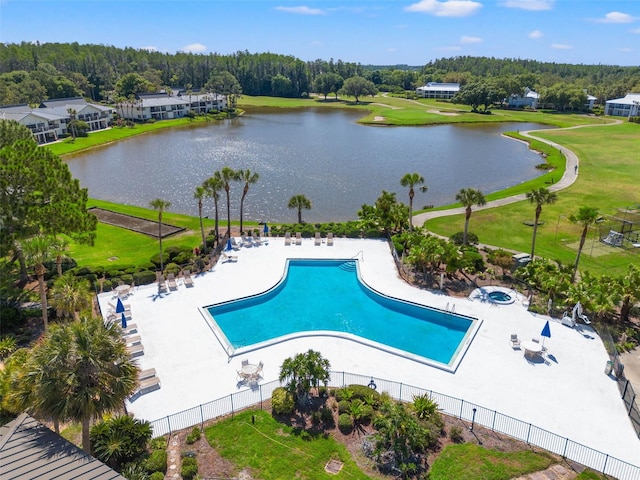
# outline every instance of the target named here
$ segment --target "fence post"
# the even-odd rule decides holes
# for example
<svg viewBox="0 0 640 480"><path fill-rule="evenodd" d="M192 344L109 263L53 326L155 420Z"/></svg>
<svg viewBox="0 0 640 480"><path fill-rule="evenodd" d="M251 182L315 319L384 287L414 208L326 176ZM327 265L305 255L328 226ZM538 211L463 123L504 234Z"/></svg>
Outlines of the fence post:
<svg viewBox="0 0 640 480"><path fill-rule="evenodd" d="M462 419L462 413L463 409L464 401L465 400L461 399L461 405L460 409L459 418Z"/></svg>
<svg viewBox="0 0 640 480"><path fill-rule="evenodd" d="M609 456L610 455L606 454L604 463L602 471L603 474L605 474L606 470L607 463Z"/></svg>
<svg viewBox="0 0 640 480"><path fill-rule="evenodd" d="M231 411L232 418L234 418L234 411L233 398L233 394L230 394Z"/></svg>
<svg viewBox="0 0 640 480"><path fill-rule="evenodd" d="M167 416L167 421L169 432L169 436L173 435L172 434L172 432L170 422L170 416Z"/></svg>
<svg viewBox="0 0 640 480"><path fill-rule="evenodd" d="M528 425L528 429L526 443L529 444L529 441L531 429L532 424L530 422Z"/></svg>
<svg viewBox="0 0 640 480"><path fill-rule="evenodd" d="M562 458L566 458L566 453L568 445L569 439L567 438L565 438L565 445L563 451Z"/></svg>
<svg viewBox="0 0 640 480"><path fill-rule="evenodd" d="M494 431L495 426L495 422L497 413L498 412L494 410L494 414L493 417L491 430Z"/></svg>
<svg viewBox="0 0 640 480"><path fill-rule="evenodd" d="M260 408L262 411L263 407L263 398L262 385L259 386L260 400Z"/></svg>
<svg viewBox="0 0 640 480"><path fill-rule="evenodd" d="M204 431L204 420L203 415L202 404L199 405L201 416L201 430Z"/></svg>
<svg viewBox="0 0 640 480"><path fill-rule="evenodd" d="M399 394L399 400L402 401L402 389L403 385L404 384L400 383Z"/></svg>

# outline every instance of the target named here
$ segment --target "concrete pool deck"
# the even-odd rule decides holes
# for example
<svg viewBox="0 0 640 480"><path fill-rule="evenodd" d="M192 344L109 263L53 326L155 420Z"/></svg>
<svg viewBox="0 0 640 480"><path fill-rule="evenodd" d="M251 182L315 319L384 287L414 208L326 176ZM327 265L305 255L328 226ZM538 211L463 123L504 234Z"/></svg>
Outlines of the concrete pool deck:
<svg viewBox="0 0 640 480"><path fill-rule="evenodd" d="M635 465L640 463L640 443L627 416L615 380L604 373L608 355L596 332L587 326L571 329L560 324L559 320L527 312L520 295L512 305L501 305L448 296L410 286L399 278L387 242L377 240L335 239L333 246L314 246L314 239L303 239L302 244L285 246L283 238L273 238L267 245L234 251L238 262L219 262L210 272L193 276L194 286L188 289L179 279L177 289L158 296L156 284L138 287L126 301L131 305L132 322L136 323L145 353L136 359L141 369L155 368L162 388L140 396L127 404L128 411L137 417L152 421L228 395L248 387L237 388L237 374L242 360L247 359L252 363L264 362L263 377L265 382L277 379L283 359L311 349L318 351L331 362L331 369L396 381L463 399L527 422ZM451 373L344 339L323 336L294 339L229 359L225 351L202 316L200 307L262 292L276 284L284 274L286 258L306 258L359 259L361 277L368 285L385 294L441 309L454 308L456 313L483 319L482 324L455 373ZM548 364L527 362L521 350L511 349L510 336L515 332L522 341L538 338L547 319L551 325L551 337L545 340L550 360ZM108 302L115 302L112 292L98 296L103 313L109 311ZM282 312L293 316L297 312Z"/></svg>

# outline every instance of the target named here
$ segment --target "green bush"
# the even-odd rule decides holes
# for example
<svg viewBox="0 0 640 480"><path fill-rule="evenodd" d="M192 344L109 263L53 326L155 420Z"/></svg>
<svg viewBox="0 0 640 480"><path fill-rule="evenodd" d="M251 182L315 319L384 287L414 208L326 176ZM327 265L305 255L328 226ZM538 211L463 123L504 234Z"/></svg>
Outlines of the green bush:
<svg viewBox="0 0 640 480"><path fill-rule="evenodd" d="M341 432L345 434L350 433L353 429L354 425L350 414L346 413L339 414L338 423L338 427Z"/></svg>
<svg viewBox="0 0 640 480"><path fill-rule="evenodd" d="M168 457L167 452L164 448L162 449L153 450L149 457L145 460L145 468L149 473L160 472L166 474L167 469L167 465Z"/></svg>
<svg viewBox="0 0 640 480"><path fill-rule="evenodd" d="M272 396L272 409L273 413L278 414L292 414L295 410L295 400L292 394L283 387L278 387L273 391Z"/></svg>
<svg viewBox="0 0 640 480"><path fill-rule="evenodd" d="M463 245L463 240L464 232L457 232L450 237L450 239L454 244L459 245ZM467 236L467 240L468 244L473 245L478 244L478 236L472 232L468 232Z"/></svg>
<svg viewBox="0 0 640 480"><path fill-rule="evenodd" d="M153 450L161 450L166 449L167 445L167 438L164 436L159 436L161 437L156 437L151 440L149 445L152 451Z"/></svg>
<svg viewBox="0 0 640 480"><path fill-rule="evenodd" d="M190 445L194 443L199 440L201 436L201 432L199 428L198 427L194 427L191 432L186 438L186 443Z"/></svg>
<svg viewBox="0 0 640 480"><path fill-rule="evenodd" d="M154 271L144 270L139 272L134 275L134 281L136 285L145 285L153 283L156 279L156 275Z"/></svg>
<svg viewBox="0 0 640 480"><path fill-rule="evenodd" d="M165 474L161 472L153 472L150 476L149 474L148 480L164 480L165 476Z"/></svg>
<svg viewBox="0 0 640 480"><path fill-rule="evenodd" d="M384 235L384 233L376 229L370 229L364 232L364 237L367 238L382 238Z"/></svg>
<svg viewBox="0 0 640 480"><path fill-rule="evenodd" d="M449 437L453 443L461 443L465 440L464 439L462 435L462 431L461 427L455 426L450 428Z"/></svg>
<svg viewBox="0 0 640 480"><path fill-rule="evenodd" d="M379 403L380 397L380 393L364 385L352 384L343 388L336 390L335 396L338 401L340 401L346 397L350 399L359 399L364 401L369 404L375 404Z"/></svg>
<svg viewBox="0 0 640 480"><path fill-rule="evenodd" d="M340 414L349 413L351 409L351 402L348 400L342 400L338 402L338 413Z"/></svg>
<svg viewBox="0 0 640 480"><path fill-rule="evenodd" d="M182 460L181 477L182 475L183 480L189 480L193 479L196 475L198 471L198 466L196 458L188 457L184 457Z"/></svg>

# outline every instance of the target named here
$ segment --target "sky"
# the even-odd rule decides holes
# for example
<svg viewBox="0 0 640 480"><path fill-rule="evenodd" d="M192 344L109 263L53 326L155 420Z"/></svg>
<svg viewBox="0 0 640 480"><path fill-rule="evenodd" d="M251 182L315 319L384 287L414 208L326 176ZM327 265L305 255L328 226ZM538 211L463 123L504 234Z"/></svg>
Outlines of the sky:
<svg viewBox="0 0 640 480"><path fill-rule="evenodd" d="M341 0L176 0L172 1L138 0L0 0L0 42L15 43L27 41L100 44L173 53L178 52L231 54L238 51L291 55L305 61L331 59L364 64L422 66L432 60L466 55L526 59L559 63L640 66L640 0Z"/></svg>

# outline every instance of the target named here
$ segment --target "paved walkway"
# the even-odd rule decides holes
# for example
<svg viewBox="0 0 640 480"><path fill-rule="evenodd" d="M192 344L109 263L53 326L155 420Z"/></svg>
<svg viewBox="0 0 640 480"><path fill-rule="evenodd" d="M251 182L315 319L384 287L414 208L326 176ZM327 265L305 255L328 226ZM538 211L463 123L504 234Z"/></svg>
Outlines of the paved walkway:
<svg viewBox="0 0 640 480"><path fill-rule="evenodd" d="M579 160L577 156L574 152L563 146L552 141L537 137L531 134L540 131L548 132L553 130L544 129L544 130L521 131L520 134L526 137L541 141L558 149L563 153L566 159L566 164L565 171L561 179L549 187L549 191L556 192L568 187L576 181L579 171ZM453 215L465 214L465 207L458 207L444 210L425 212L413 216L413 225L422 225L430 219ZM474 211L479 211L510 204L526 200L526 193L516 195L495 200L489 202L484 206L478 207L474 207ZM558 129L554 130L566 130L598 126L604 126L603 125L583 125ZM616 125L622 123L621 119L604 125Z"/></svg>

